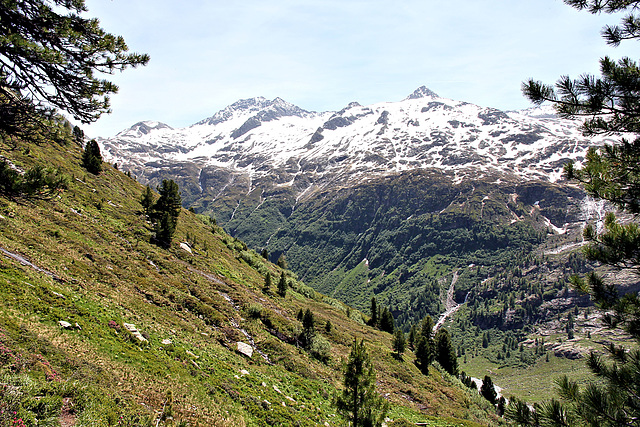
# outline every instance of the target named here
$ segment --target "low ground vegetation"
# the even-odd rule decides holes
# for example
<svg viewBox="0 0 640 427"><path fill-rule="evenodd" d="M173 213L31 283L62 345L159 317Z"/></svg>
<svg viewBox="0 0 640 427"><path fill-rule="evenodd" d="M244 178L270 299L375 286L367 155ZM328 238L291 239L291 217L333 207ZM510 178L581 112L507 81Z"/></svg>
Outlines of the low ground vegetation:
<svg viewBox="0 0 640 427"><path fill-rule="evenodd" d="M0 261L0 407L3 424L12 425L15 416L29 426L72 420L77 426L140 425L314 425L335 422L336 409L330 404L333 391L341 388L342 368L355 338L365 341L377 373L378 390L391 404L389 418L442 425L449 416L468 424L498 422L488 406L435 367L426 377L413 365L399 360L392 355L392 335L366 326L366 315L308 287L293 273L254 255L245 244L227 235L212 219L181 209L174 236L166 249L150 242L155 230L141 206L145 187L106 163L98 176L83 169L81 148L71 139L68 145L1 145L13 164L23 170L46 163L68 177L68 186L49 198L16 199L0 195L0 247L5 250ZM312 341L304 348L296 343L306 327L295 316L301 310L313 313ZM264 291L266 274L287 279L286 295ZM240 353L238 341L254 349L251 358ZM404 356L413 360L411 349Z"/></svg>

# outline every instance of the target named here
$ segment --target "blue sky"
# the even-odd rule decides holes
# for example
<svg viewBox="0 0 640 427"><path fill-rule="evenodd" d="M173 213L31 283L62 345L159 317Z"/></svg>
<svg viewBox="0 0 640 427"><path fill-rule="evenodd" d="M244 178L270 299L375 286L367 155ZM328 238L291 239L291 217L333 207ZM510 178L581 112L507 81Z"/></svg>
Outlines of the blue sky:
<svg viewBox="0 0 640 427"><path fill-rule="evenodd" d="M88 16L98 17L105 31L123 36L132 52L148 53L152 58L147 66L109 76L121 89L112 98L113 113L84 128L89 137L110 136L141 120L157 120L174 127L185 127L209 116L239 99L260 96L271 99L280 97L305 109L317 111L338 110L354 100L363 104L401 100L422 84L441 96L505 110L530 107L519 91L521 82L531 77L551 84L564 74L576 77L585 72L598 74L598 59L604 55L636 57L633 42L614 48L607 46L600 36L602 25L618 23L620 17L579 12L558 0L398 0L394 2L374 0L242 0L87 0Z"/></svg>

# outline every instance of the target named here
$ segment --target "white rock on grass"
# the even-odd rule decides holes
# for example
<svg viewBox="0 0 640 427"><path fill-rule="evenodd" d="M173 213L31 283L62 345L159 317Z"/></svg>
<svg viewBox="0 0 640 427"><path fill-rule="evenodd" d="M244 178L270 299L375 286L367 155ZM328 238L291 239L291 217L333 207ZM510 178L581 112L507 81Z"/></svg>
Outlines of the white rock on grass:
<svg viewBox="0 0 640 427"><path fill-rule="evenodd" d="M137 329L135 325L126 323L122 325L135 337L140 341L142 342L146 342L147 340Z"/></svg>
<svg viewBox="0 0 640 427"><path fill-rule="evenodd" d="M237 350L242 354L248 357L249 358L251 358L253 353L253 348L248 344L241 342L237 342Z"/></svg>

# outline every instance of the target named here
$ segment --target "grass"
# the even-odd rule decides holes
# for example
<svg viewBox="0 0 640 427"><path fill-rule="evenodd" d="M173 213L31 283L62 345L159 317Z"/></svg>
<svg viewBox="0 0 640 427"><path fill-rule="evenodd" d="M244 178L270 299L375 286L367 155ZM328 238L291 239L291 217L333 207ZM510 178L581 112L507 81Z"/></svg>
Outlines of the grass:
<svg viewBox="0 0 640 427"><path fill-rule="evenodd" d="M564 375L583 384L594 378L587 366L584 358L574 360L556 356L550 353L548 362L545 356L541 356L535 363L525 368L498 365L481 356L467 359L467 363L461 363L460 369L464 371L469 375L482 380L485 375L489 375L494 384L502 388L502 394L506 397L515 396L529 403L540 402L558 397L554 383L556 379Z"/></svg>
<svg viewBox="0 0 640 427"><path fill-rule="evenodd" d="M152 228L140 211L139 199L145 187L108 165L98 177L87 173L80 166L81 150L75 145L8 146L0 142L0 152L21 169L40 163L58 167L69 177L70 187L49 200L0 198L0 247L20 255L52 275L35 270L9 257L0 257L0 422L11 425L14 414L28 425L56 425L62 415L72 418L76 426L149 425L176 425L243 426L340 424L331 405L332 394L340 387L342 364L354 339L365 339L378 374L378 389L392 404L391 418L403 418L414 422L428 420L435 425L470 425L500 423L485 404L435 369L429 377L419 373L409 352L402 363L391 356L391 335L364 326L360 312L310 289L286 271L292 284L285 298L262 292L266 272L277 278L283 272L216 227L183 209L172 247L168 251L150 244ZM308 308L314 313L317 331L331 343L330 359L324 364L295 345L295 338L302 328L295 314ZM268 359L255 352L251 360L237 353L237 341L249 342L248 336ZM126 330L124 324L134 324L146 340L141 341ZM180 248L179 242L191 241L191 253ZM327 320L334 326L330 333L323 330ZM61 327L60 320L72 324L71 329Z"/></svg>

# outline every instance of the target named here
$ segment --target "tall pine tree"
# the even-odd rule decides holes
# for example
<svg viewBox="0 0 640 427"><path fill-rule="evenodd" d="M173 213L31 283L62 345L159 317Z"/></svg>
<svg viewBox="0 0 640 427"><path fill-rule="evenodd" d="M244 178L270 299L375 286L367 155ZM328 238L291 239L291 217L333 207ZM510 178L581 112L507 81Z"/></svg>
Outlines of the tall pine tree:
<svg viewBox="0 0 640 427"><path fill-rule="evenodd" d="M3 1L1 5L0 35L0 98L17 110L28 105L34 105L40 110L49 110L53 107L67 111L76 119L86 123L97 120L102 113L109 112L109 94L117 92L118 86L104 79L100 74L108 74L148 63L148 55L127 54L128 48L123 38L106 33L100 26L97 19L85 18L80 13L87 11L84 0L22 0L18 1ZM4 123L0 122L0 129L4 128ZM2 114L3 120L8 118Z"/></svg>
<svg viewBox="0 0 640 427"><path fill-rule="evenodd" d="M416 364L423 374L428 375L429 371L429 367L433 361L435 356L435 351L433 337L433 321L429 314L422 320L421 331L418 337L415 347Z"/></svg>
<svg viewBox="0 0 640 427"><path fill-rule="evenodd" d="M381 426L389 407L388 403L376 390L376 377L373 365L362 339L359 344L356 338L353 345L348 359L344 365L343 372L343 391L336 396L334 402L338 413L353 427L376 427Z"/></svg>
<svg viewBox="0 0 640 427"><path fill-rule="evenodd" d="M498 400L497 393L494 385L490 376L485 375L480 390L481 395L492 404L495 405Z"/></svg>
<svg viewBox="0 0 640 427"><path fill-rule="evenodd" d="M99 146L96 140L93 139L86 143L82 157L82 163L85 168L89 172L93 174L98 175L102 170L102 165L103 161L100 150Z"/></svg>
<svg viewBox="0 0 640 427"><path fill-rule="evenodd" d="M584 252L587 258L618 269L628 268L637 273L640 266L640 228L636 220L640 209L640 137L632 140L622 138L618 143L590 149L581 169L569 164L565 169L566 177L580 182L591 196L609 201L620 209L634 215L634 221L622 224L613 213L606 214L604 231L599 233L592 227L585 228L584 237L591 243ZM521 403L516 402L507 409L507 415L521 425L535 425L549 423L562 425L640 426L640 352L637 348L627 349L613 343L607 349L613 361L611 365L593 352L587 362L590 369L602 382L582 387L566 378L559 381L561 401L554 400L538 406L535 411L527 411ZM606 56L600 60L601 76L585 75L573 80L567 76L561 78L554 86L531 80L523 84L523 92L535 104L552 101L562 117L586 117L582 131L587 135L625 133L640 134L640 68L637 63L628 57L616 61ZM604 314L603 319L608 326L626 331L640 345L640 299L637 293L620 294L615 283L607 283L593 271L584 278L574 278L573 283L576 288L589 294L596 305ZM594 13L608 13L627 12L620 25L605 27L602 33L608 44L616 46L625 40L640 39L640 0L564 0L571 6Z"/></svg>
<svg viewBox="0 0 640 427"><path fill-rule="evenodd" d="M265 282L263 288L263 292L267 294L268 294L271 292L272 280L271 273L269 272L267 272L267 274L265 278Z"/></svg>
<svg viewBox="0 0 640 427"><path fill-rule="evenodd" d="M395 321L393 315L389 309L385 307L382 312L379 322L379 326L380 330L390 333L393 333L395 329Z"/></svg>
<svg viewBox="0 0 640 427"><path fill-rule="evenodd" d="M445 371L454 376L458 374L458 367L457 358L449 332L446 329L442 328L437 331L434 340L435 354L435 358Z"/></svg>
<svg viewBox="0 0 640 427"><path fill-rule="evenodd" d="M393 349L396 353L396 357L401 360L402 356L406 349L406 340L404 332L400 329L396 329L394 333L393 345Z"/></svg>
<svg viewBox="0 0 640 427"><path fill-rule="evenodd" d="M308 348L311 344L315 336L315 324L314 315L308 307L303 315L302 319L302 323L303 329L300 335L300 339L301 343L304 348Z"/></svg>
<svg viewBox="0 0 640 427"><path fill-rule="evenodd" d="M370 307L371 316L368 322L369 326L377 327L379 322L378 321L378 311L377 302L375 296L371 298L371 302Z"/></svg>
<svg viewBox="0 0 640 427"><path fill-rule="evenodd" d="M141 206L142 204L144 214L148 216L151 214L151 210L153 206L154 202L154 198L153 193L149 185L147 185L145 190L142 195L140 200Z"/></svg>
<svg viewBox="0 0 640 427"><path fill-rule="evenodd" d="M286 277L284 273L282 273L279 281L277 287L278 294L283 297L287 296L286 295L288 286Z"/></svg>
<svg viewBox="0 0 640 427"><path fill-rule="evenodd" d="M152 207L152 217L155 222L155 240L160 246L169 247L177 226L179 214L181 209L181 197L178 185L172 180L163 180L161 186L157 187L160 197Z"/></svg>

